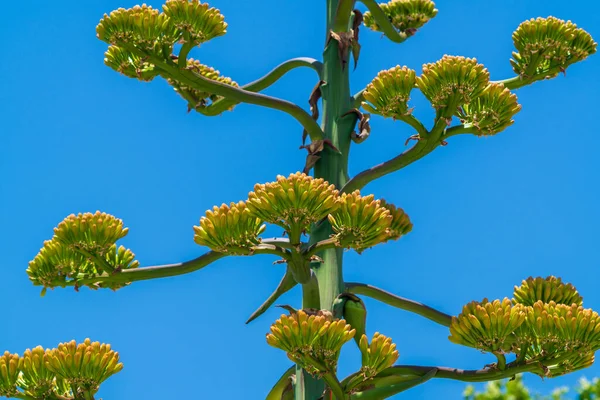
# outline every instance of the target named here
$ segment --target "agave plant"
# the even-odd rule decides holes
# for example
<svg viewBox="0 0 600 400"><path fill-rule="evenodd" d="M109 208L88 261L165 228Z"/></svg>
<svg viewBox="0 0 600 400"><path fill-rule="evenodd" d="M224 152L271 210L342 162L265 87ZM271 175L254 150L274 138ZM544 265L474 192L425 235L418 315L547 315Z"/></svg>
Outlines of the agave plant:
<svg viewBox="0 0 600 400"><path fill-rule="evenodd" d="M180 264L141 267L131 250L117 243L129 233L120 218L101 212L70 215L60 222L26 270L33 284L45 290L65 287L118 290L138 281L191 273L225 257L275 256L283 267L281 282L247 322L257 319L285 293L297 286L302 286L301 308L284 307L289 310L272 325L266 343L284 352L293 363L269 392L266 399L385 399L435 378L479 381L503 379L525 371L549 378L590 366L600 345L600 318L595 311L583 308L582 299L574 287L555 277L528 279L515 289L514 299L472 301L456 317L366 284L343 281L344 249L368 254L369 248L399 239L412 231L412 222L403 209L365 191L365 186L422 158L457 135L494 135L509 127L521 108L514 90L557 75L571 65L596 52L596 44L589 34L571 22L552 17L533 19L520 25L512 36L516 50L511 61L515 76L502 80L491 80L489 70L477 59L447 54L438 60L426 60L421 72L394 64L379 72L364 89L351 96L349 74L360 58L360 30L375 30L397 44L416 36L438 12L432 0L393 0L378 5L374 0L327 0L327 38L322 61L303 57L284 62L261 79L242 86L202 61L202 45L227 33L227 24L220 10L197 0L167 0L161 9L145 5L118 9L103 16L96 29L98 39L106 43L105 64L123 76L147 82L162 78L183 100L188 109L207 116L221 115L242 102L274 109L292 116L302 128L303 150L309 151L303 170L249 188L248 197L208 209L189 239L208 250L197 258ZM111 346L87 341L81 343L69 342L47 351L39 347L26 351L23 357L8 353L0 358L0 395L19 398L92 399L100 384L123 367ZM469 371L447 368L396 364L402 345L378 332L371 336L366 334L367 312L362 297L369 297L422 316L449 329L450 341L492 354L496 362L481 369ZM415 129L413 147L390 160L350 177L348 169L349 148L365 141L371 132L370 116L388 117ZM295 68L306 68L316 72L316 83L309 99L310 110L282 99L260 93ZM354 338L362 358L355 372L344 378L338 375L339 352ZM427 124L415 117L409 103L411 94L420 91L435 110L434 120ZM283 232L280 238L262 237L269 224ZM200 60L189 57L191 50L199 47ZM514 361L507 361L506 354L515 353Z"/></svg>

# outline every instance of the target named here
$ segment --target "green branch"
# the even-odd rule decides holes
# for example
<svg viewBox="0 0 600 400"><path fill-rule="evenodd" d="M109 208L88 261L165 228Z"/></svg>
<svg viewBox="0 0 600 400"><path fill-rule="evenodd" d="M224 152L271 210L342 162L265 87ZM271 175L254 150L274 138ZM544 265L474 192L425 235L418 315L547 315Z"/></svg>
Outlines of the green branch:
<svg viewBox="0 0 600 400"><path fill-rule="evenodd" d="M249 318L246 322L246 324L250 323L264 313L269 307L275 303L279 297L293 288L297 285L297 282L294 280L293 275L289 267L288 267L284 276L275 290L267 299Z"/></svg>
<svg viewBox="0 0 600 400"><path fill-rule="evenodd" d="M257 105L282 111L294 117L304 128L308 133L312 141L323 140L323 132L319 126L306 111L297 105L291 102L262 94L252 92L216 81L204 77L189 70L181 69L174 62L140 50L134 46L124 43L120 43L119 45L137 55L146 59L174 79L187 86L200 91L204 91L224 97L240 103L245 103Z"/></svg>
<svg viewBox="0 0 600 400"><path fill-rule="evenodd" d="M419 140L414 146L396 157L359 173L349 180L340 192L344 193L350 193L355 190L360 190L372 181L403 168L430 153L439 145L439 141L428 139Z"/></svg>
<svg viewBox="0 0 600 400"><path fill-rule="evenodd" d="M402 381L397 383L374 388L361 392L354 393L351 397L352 400L378 400L388 398L396 394L400 393L425 382L426 382L435 376L438 371L438 368L433 367L425 374L416 378Z"/></svg>
<svg viewBox="0 0 600 400"><path fill-rule="evenodd" d="M61 283L66 286L79 286L87 284L100 283L128 283L138 281L169 277L186 274L197 271L218 260L227 256L228 254L211 251L195 259L181 263L156 266L124 270L120 272L111 275L105 274L95 277L69 281L65 284Z"/></svg>
<svg viewBox="0 0 600 400"><path fill-rule="evenodd" d="M467 125L462 124L464 125L459 125L446 129L442 137L443 139L461 134L474 134L477 132L476 128L472 125L467 124Z"/></svg>
<svg viewBox="0 0 600 400"><path fill-rule="evenodd" d="M537 74L527 78L519 76L497 81L492 81L491 83L503 84L507 88L511 90L517 89L531 84L538 81L546 79L550 76L553 77L554 75L564 71L569 64L566 66L561 66L552 68L546 72L541 74Z"/></svg>
<svg viewBox="0 0 600 400"><path fill-rule="evenodd" d="M400 365L391 367L381 372L375 379L379 378L383 378L395 375L403 376L408 375L423 376L429 373L433 370L437 370L434 377L436 378L456 380L468 382L483 382L508 378L520 373L537 371L540 366L530 364L519 365L511 366L502 371L494 368L486 368L478 370L463 370L454 368Z"/></svg>
<svg viewBox="0 0 600 400"><path fill-rule="evenodd" d="M302 67L307 67L313 69L318 75L320 80L322 73L322 63L312 58L295 58L284 62L276 67L264 76L252 82L242 86L242 89L252 92L259 92L269 87L275 83L286 74L294 69ZM216 116L239 103L235 101L227 98L220 98L206 108L197 110L202 114L208 116Z"/></svg>
<svg viewBox="0 0 600 400"><path fill-rule="evenodd" d="M351 103L353 108L360 109L364 100L364 93L366 89L362 89L351 97Z"/></svg>
<svg viewBox="0 0 600 400"><path fill-rule="evenodd" d="M375 0L360 0L368 9L379 27L386 37L392 41L396 43L401 43L409 37L404 33L399 32L392 24L387 16Z"/></svg>
<svg viewBox="0 0 600 400"><path fill-rule="evenodd" d="M420 137L426 138L429 133L427 129L420 120L419 120L411 114L401 117L399 117L398 120L406 123L416 130Z"/></svg>
<svg viewBox="0 0 600 400"><path fill-rule="evenodd" d="M334 399L339 400L343 400L347 399L343 389L336 375L332 372L329 371L323 375L323 379L331 390L334 396Z"/></svg>
<svg viewBox="0 0 600 400"><path fill-rule="evenodd" d="M460 134L475 132L475 128L469 125L461 125L446 129L446 123L443 118L439 118L436 122L432 130L428 132L424 125L417 119L411 115L399 119L417 130L419 139L414 146L397 156L380 164L363 171L351 178L341 190L342 193L350 193L355 190L361 190L369 183L379 178L401 169L407 166L429 154L439 146L446 138Z"/></svg>
<svg viewBox="0 0 600 400"><path fill-rule="evenodd" d="M422 316L444 326L449 327L453 317L421 303L395 295L381 289L365 284L348 282L350 283L346 283L346 290L354 294L367 296L391 306L399 308Z"/></svg>
<svg viewBox="0 0 600 400"><path fill-rule="evenodd" d="M216 261L229 255L229 254L210 251L195 259L181 263L147 267L132 269L128 269L115 273L99 275L95 277L73 280L66 282L57 282L56 286L81 286L86 284L103 283L129 283L138 281L170 277L186 274L199 270ZM271 240L263 240L261 244L253 248L251 255L260 255L264 254L273 255L287 259L290 255L279 245L286 245L287 239L273 239Z"/></svg>

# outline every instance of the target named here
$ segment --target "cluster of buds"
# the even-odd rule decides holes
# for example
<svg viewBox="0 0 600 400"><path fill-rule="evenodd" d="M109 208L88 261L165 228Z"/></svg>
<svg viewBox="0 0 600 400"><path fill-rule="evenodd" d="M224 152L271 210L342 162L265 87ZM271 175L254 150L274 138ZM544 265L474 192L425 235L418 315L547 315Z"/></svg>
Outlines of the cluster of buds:
<svg viewBox="0 0 600 400"><path fill-rule="evenodd" d="M600 316L591 309L586 309L574 303L570 306L553 302L545 303L539 301L527 308L526 321L516 333L522 346L521 351L526 351L528 359L538 361L550 360L559 358L566 354L580 355L594 352L600 348Z"/></svg>
<svg viewBox="0 0 600 400"><path fill-rule="evenodd" d="M300 244L301 235L310 231L312 225L328 219L334 230L333 240L338 247L352 248L359 252L378 244L390 240L397 240L412 229L412 224L403 210L381 200L375 200L373 195L363 196L357 191L350 194L339 195L335 187L322 179L316 179L303 173L297 172L286 177L278 176L276 181L264 184L256 184L247 201L214 207L212 211L207 211L206 216L201 218L200 225L194 227L196 243L208 247L214 251L236 255L251 255L254 247L260 244L259 236L266 228L263 222L274 224L283 228L295 245Z"/></svg>
<svg viewBox="0 0 600 400"><path fill-rule="evenodd" d="M399 353L396 349L396 345L392 343L392 339L376 332L369 344L367 336L363 334L358 345L362 355L362 366L360 372L365 380L371 379L385 369L391 367L397 360L399 356Z"/></svg>
<svg viewBox="0 0 600 400"><path fill-rule="evenodd" d="M171 49L178 38L178 33L175 27L167 16L167 15L145 4L128 9L120 8L103 17L100 21L96 29L97 37L101 40L110 44L120 46L134 46L139 49L145 51L158 53L163 51L164 47Z"/></svg>
<svg viewBox="0 0 600 400"><path fill-rule="evenodd" d="M180 82L171 78L166 79L170 85L173 86L174 90L190 103L195 105L196 108L201 108L205 106L209 98L213 102L219 97L208 92L201 91L191 88ZM221 76L219 71L211 67L202 64L198 61L193 59L188 59L186 69L207 79L231 86L238 87L238 84L229 77Z"/></svg>
<svg viewBox="0 0 600 400"><path fill-rule="evenodd" d="M25 394L37 399L47 399L51 398L55 395L63 396L68 398L71 390L68 383L64 379L60 378L46 366L46 354L52 350L44 350L40 345L32 350L27 349L21 358L21 363L20 367L21 371L18 382L18 386L23 389Z"/></svg>
<svg viewBox="0 0 600 400"><path fill-rule="evenodd" d="M521 106L517 101L517 96L501 84L490 83L483 91L480 95L458 109L458 115L462 123L472 125L477 131L478 136L493 135L502 131L506 128L514 123L513 116L521 110Z"/></svg>
<svg viewBox="0 0 600 400"><path fill-rule="evenodd" d="M12 354L7 351L0 357L0 396L9 397L7 398L13 397L18 393L17 386L17 382L19 377L21 361L18 354Z"/></svg>
<svg viewBox="0 0 600 400"><path fill-rule="evenodd" d="M329 220L335 233L335 237L340 246L354 249L359 253L373 246L391 239L397 239L404 233L409 232L412 226L405 213L401 210L384 203L380 200L375 200L373 195L361 196L358 190L350 194L344 193L340 198L340 207L328 216Z"/></svg>
<svg viewBox="0 0 600 400"><path fill-rule="evenodd" d="M148 82L152 80L159 75L159 72L154 65L144 60L140 57L130 51L114 45L110 45L108 49L105 53L104 61L107 66L120 73L130 78L137 79L141 81Z"/></svg>
<svg viewBox="0 0 600 400"><path fill-rule="evenodd" d="M165 14L170 20L177 30L179 43L190 43L195 46L225 34L227 26L222 15L219 10L197 0L167 0L163 8Z"/></svg>
<svg viewBox="0 0 600 400"><path fill-rule="evenodd" d="M378 4L394 27L401 32L411 35L418 29L427 23L431 19L436 16L438 11L435 7L434 1L429 0L392 0L387 3ZM364 14L364 25L375 31L380 31L381 29L369 11Z"/></svg>
<svg viewBox="0 0 600 400"><path fill-rule="evenodd" d="M354 337L355 331L342 319L335 320L330 312L321 310L316 312L300 310L289 315L283 315L270 327L270 333L266 335L267 344L285 351L290 359L301 366L308 372L315 376L320 376L325 373L335 371L342 346Z"/></svg>
<svg viewBox="0 0 600 400"><path fill-rule="evenodd" d="M513 300L496 300L491 303L485 300L481 303L473 302L466 305L459 316L453 318L450 328L451 335L449 339L453 342L497 354L513 352L518 355L517 360L541 366L536 372L541 376L557 376L590 366L594 361L594 352L600 349L600 315L592 310L582 308L582 298L571 284L564 284L560 278L551 276L546 278L529 278L523 281L521 286L515 287Z"/></svg>
<svg viewBox="0 0 600 400"><path fill-rule="evenodd" d="M231 203L228 207L225 203L219 207L215 206L212 211L208 210L205 216L200 219L200 226L194 226L194 239L197 244L209 247L212 251L237 255L247 255L251 253L253 247L260 243L259 235L266 229L261 220L251 213L244 201L237 203Z"/></svg>
<svg viewBox="0 0 600 400"><path fill-rule="evenodd" d="M513 333L525 321L526 315L525 307L519 304L513 305L507 297L502 300L496 300L489 302L486 298L481 302L474 301L464 306L458 317L452 317L449 340L455 343L494 353L504 354L514 348L515 340Z"/></svg>
<svg viewBox="0 0 600 400"><path fill-rule="evenodd" d="M416 79L415 71L405 66L403 67L397 66L388 70L380 71L370 84L369 83L363 93L365 101L362 104L363 108L371 113L396 119L409 115L411 111L408 107L407 103L410 98L410 94L415 85Z"/></svg>
<svg viewBox="0 0 600 400"><path fill-rule="evenodd" d="M512 66L515 72L525 79L540 76L544 78L550 78L556 76L560 70L564 72L569 65L582 60L596 52L597 44L588 33L569 21L564 21L554 17L532 19L521 23L513 35L513 41L517 52L513 52Z"/></svg>
<svg viewBox="0 0 600 400"><path fill-rule="evenodd" d="M279 176L275 182L255 185L254 191L249 193L249 198L246 205L252 214L264 221L284 228L290 238L299 239L301 233L309 231L311 225L322 220L339 207L338 192L335 187L322 179L316 179L303 173L298 172L287 177Z"/></svg>
<svg viewBox="0 0 600 400"><path fill-rule="evenodd" d="M128 9L120 8L103 17L95 30L99 39L110 44L120 46L134 46L140 50L159 53L164 53L165 47L170 51L175 43L180 42L196 46L211 39L225 34L227 26L222 15L218 10L196 0L168 0L163 7L163 12L146 5L138 6Z"/></svg>
<svg viewBox="0 0 600 400"><path fill-rule="evenodd" d="M111 349L109 345L91 341L87 339L82 343L78 344L74 341L59 344L58 348L44 350L40 345L32 350L27 349L21 357L17 354L6 352L0 358L0 395L10 398L52 399L56 398L65 399L91 398L99 390L99 385L111 376L122 370L123 364L119 362L119 355Z"/></svg>
<svg viewBox="0 0 600 400"><path fill-rule="evenodd" d="M446 55L437 62L423 65L423 74L415 79L417 86L444 118L449 118L455 114L458 108L467 104L480 95L489 84L489 73L486 68L475 59L458 56L450 56Z"/></svg>
<svg viewBox="0 0 600 400"><path fill-rule="evenodd" d="M54 373L58 378L63 379L70 385L78 388L83 391L94 393L99 389L99 385L111 376L121 371L124 365L119 362L119 354L111 349L110 345L97 342L91 342L89 338L82 343L77 344L74 340L67 343L61 343L57 348L47 351L45 355L45 361L46 367Z"/></svg>
<svg viewBox="0 0 600 400"><path fill-rule="evenodd" d="M188 101L189 109L200 110L205 107L208 99L214 101L219 97L214 94L191 88L170 74L165 64L175 65L174 61L178 61L178 67L184 68L199 76L228 85L237 86L230 78L221 77L217 71L192 59L187 60L187 55L192 48L226 33L227 25L219 10L197 0L168 0L162 8L163 12L146 5L138 6L128 9L120 8L103 17L96 29L98 38L110 45L105 55L105 64L125 76L145 81L150 81L159 75L165 78L184 99ZM179 57L172 55L175 42L182 45Z"/></svg>
<svg viewBox="0 0 600 400"><path fill-rule="evenodd" d="M579 294L576 288L571 283L563 283L561 279L553 276L546 277L548 278L536 277L537 278L530 277L522 282L521 286L514 286L513 303L518 303L528 306L532 306L539 301L546 303L553 302L557 304L571 305L575 304L579 306L583 305L583 299Z"/></svg>
<svg viewBox="0 0 600 400"><path fill-rule="evenodd" d="M116 241L126 236L128 232L128 228L124 228L122 220L108 214L98 211L95 213L81 213L77 215L72 214L63 220L54 230L55 238L61 243L70 248L104 256Z"/></svg>
<svg viewBox="0 0 600 400"><path fill-rule="evenodd" d="M594 351L587 353L576 353L571 357L554 365L551 364L546 366L547 370L544 372L544 376L548 376L555 377L563 375L586 368L590 367L594 363L595 359Z"/></svg>
<svg viewBox="0 0 600 400"><path fill-rule="evenodd" d="M67 216L54 230L55 235L51 240L45 241L40 251L29 264L27 272L31 281L35 284L48 288L64 286L71 281L77 282L83 279L93 278L106 273L117 273L124 270L136 268L140 265L135 259L135 255L128 249L116 245L116 241L127 235L128 229L123 227L123 222L111 215L99 212L93 213L87 213ZM85 285L91 288L107 287L115 290L127 285L123 283L96 283L92 282Z"/></svg>

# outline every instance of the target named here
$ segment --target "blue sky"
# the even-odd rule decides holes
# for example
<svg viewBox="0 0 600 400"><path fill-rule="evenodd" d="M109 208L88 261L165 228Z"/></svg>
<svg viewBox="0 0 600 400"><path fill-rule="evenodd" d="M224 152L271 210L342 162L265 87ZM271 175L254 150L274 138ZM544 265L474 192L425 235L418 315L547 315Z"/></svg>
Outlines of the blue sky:
<svg viewBox="0 0 600 400"><path fill-rule="evenodd" d="M261 398L290 363L282 352L267 346L263 336L281 311L274 309L247 327L243 322L274 288L284 271L267 257L225 259L199 272L181 277L137 283L117 292L63 289L51 291L42 299L24 271L54 226L69 213L102 210L122 218L131 232L122 242L134 251L144 266L192 260L206 251L193 243L192 227L212 205L245 199L254 184L302 169L305 153L298 150L302 129L286 114L241 104L233 112L211 118L186 113L186 104L162 81L146 84L120 76L102 64L106 45L95 38L95 26L104 12L136 4L122 0L63 1L23 5L13 1L5 4L0 40L5 50L0 69L0 245L2 249L0 301L4 304L0 349L16 352L38 345L51 348L59 342L87 337L112 344L120 353L126 369L102 385L100 396L106 399ZM494 138L454 137L447 146L403 170L369 185L365 190L403 207L414 223L414 231L401 240L358 254L346 253L345 279L366 282L456 315L467 301L511 296L513 286L529 276L558 275L577 286L587 306L600 310L598 232L600 217L598 104L600 60L596 55L556 79L518 90L523 109L513 126ZM362 52L358 69L352 73L353 92L362 88L381 70L400 64L416 69L447 54L475 57L489 68L493 80L511 77L512 31L526 18L551 15L573 21L600 39L600 5L595 2L438 0L439 15L403 45L395 44L365 29L361 32ZM230 32L191 54L241 83L252 81L286 59L301 56L320 57L324 38L323 1L264 1L212 0L226 17ZM403 364L437 365L477 369L494 360L490 356L449 343L447 329L402 311L368 301L368 332L378 331L395 338ZM352 148L351 174L398 155L412 130L400 123L374 117L370 139ZM266 92L305 105L316 78L311 70L296 70ZM435 380L402 395L398 399L459 399L464 383ZM540 391L575 383L579 377L600 375L600 365L566 377L543 381L533 375L525 381ZM431 126L432 107L415 90L411 103L418 117ZM342 376L359 367L359 355L350 343L340 362ZM280 301L298 305L300 293L296 289Z"/></svg>

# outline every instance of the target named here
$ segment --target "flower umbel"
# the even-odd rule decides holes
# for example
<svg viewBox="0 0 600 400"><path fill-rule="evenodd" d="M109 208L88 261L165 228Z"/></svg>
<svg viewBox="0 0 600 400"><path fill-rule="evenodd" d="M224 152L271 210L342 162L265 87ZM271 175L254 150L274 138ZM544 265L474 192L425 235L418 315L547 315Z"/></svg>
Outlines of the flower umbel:
<svg viewBox="0 0 600 400"><path fill-rule="evenodd" d="M438 11L435 7L434 1L429 0L392 0L387 3L378 4L395 28L402 32L412 35L416 30L424 25L431 19L436 16ZM381 30L369 11L364 14L364 25L375 31Z"/></svg>
<svg viewBox="0 0 600 400"><path fill-rule="evenodd" d="M129 51L111 44L106 52L104 60L105 64L114 70L128 77L148 82L154 79L159 73L155 66Z"/></svg>
<svg viewBox="0 0 600 400"><path fill-rule="evenodd" d="M198 0L167 0L163 8L165 14L170 20L172 24L176 27L180 42L185 43L190 42L195 46L226 33L227 24L224 22L224 18L218 9L211 7L206 3L202 3Z"/></svg>
<svg viewBox="0 0 600 400"><path fill-rule="evenodd" d="M452 317L449 340L455 343L494 353L504 353L509 352L513 349L515 341L513 333L525 321L526 315L525 306L519 304L513 305L507 297L502 300L496 300L489 302L486 298L481 302L474 301L465 305L459 317Z"/></svg>
<svg viewBox="0 0 600 400"><path fill-rule="evenodd" d="M372 378L385 369L392 366L396 362L399 357L399 353L396 349L396 345L392 343L392 339L376 332L373 337L370 344L366 335L362 335L359 343L359 347L362 355L362 363L361 372L365 380Z"/></svg>
<svg viewBox="0 0 600 400"><path fill-rule="evenodd" d="M434 63L423 64L423 74L415 79L418 87L443 117L449 118L457 111L458 107L468 104L482 93L489 83L489 73L486 68L475 59L458 56L451 56L445 55L442 59Z"/></svg>
<svg viewBox="0 0 600 400"><path fill-rule="evenodd" d="M318 222L325 218L339 207L338 192L334 186L322 179L316 179L303 173L298 172L287 177L279 176L275 182L255 185L254 191L249 193L249 198L247 202L247 206L251 213L262 220L280 226L286 230L290 237L298 236L294 239L299 239L300 233L309 232L311 224Z"/></svg>
<svg viewBox="0 0 600 400"><path fill-rule="evenodd" d="M169 54L175 42L178 40L178 32L166 14L162 13L158 10L144 4L128 9L120 8L103 17L98 25L96 29L97 37L101 40L110 44L120 46L129 45L134 46L144 51L160 53L164 53L164 47L169 48Z"/></svg>
<svg viewBox="0 0 600 400"><path fill-rule="evenodd" d="M486 136L493 135L502 131L506 128L514 123L513 116L521 110L521 106L517 101L517 96L508 89L504 88L503 84L490 83L479 96L473 99L470 103L466 104L459 108L457 114L463 124L468 124L475 127L479 136Z"/></svg>
<svg viewBox="0 0 600 400"><path fill-rule="evenodd" d="M364 109L374 114L380 115L384 117L400 118L410 114L412 110L408 109L407 103L410 98L410 93L415 86L416 78L415 71L405 66L403 67L397 66L388 70L380 71L370 84L368 84L363 94L365 100L362 104Z"/></svg>
<svg viewBox="0 0 600 400"><path fill-rule="evenodd" d="M18 382L18 386L23 389L26 394L35 398L44 399L50 399L58 395L62 396L68 394L69 390L66 385L63 379L57 379L54 373L46 366L45 361L46 354L50 354L51 350L44 350L40 345L31 350L27 349L21 358L21 373Z"/></svg>
<svg viewBox="0 0 600 400"><path fill-rule="evenodd" d="M98 389L100 384L111 376L122 370L123 364L119 362L119 354L111 349L110 345L97 342L93 342L89 339L85 339L83 343L77 344L74 340L67 343L62 343L55 349L47 351L45 355L45 366L59 378L85 391L89 391L95 393Z"/></svg>
<svg viewBox="0 0 600 400"><path fill-rule="evenodd" d="M289 315L282 315L271 327L270 332L266 337L267 343L274 347L284 350L292 361L300 365L312 375L319 376L324 373L335 371L340 351L343 345L354 337L355 331L343 319L335 320L329 311L319 311L315 313L300 310Z"/></svg>
<svg viewBox="0 0 600 400"><path fill-rule="evenodd" d="M126 236L128 232L128 228L124 228L122 220L108 214L98 211L95 213L81 213L77 215L72 214L63 220L54 230L55 236L57 241L74 250L81 250L86 252L104 256L116 241Z"/></svg>
<svg viewBox="0 0 600 400"><path fill-rule="evenodd" d="M573 304L580 306L583 304L583 299L573 285L569 283L563 283L561 279L553 276L546 277L548 278L536 277L537 278L530 277L522 282L521 286L515 286L514 293L513 303L519 303L528 306L533 306L536 302L541 301L544 303L549 303L552 301L558 304L563 304L569 306Z"/></svg>
<svg viewBox="0 0 600 400"><path fill-rule="evenodd" d="M227 253L235 255L245 255L250 254L252 248L260 243L260 239L258 237L266 228L260 219L251 214L244 202L232 203L228 206L225 203L206 212L206 216L200 218L200 226L194 226L194 239L197 244L209 247L211 250L223 253Z"/></svg>
<svg viewBox="0 0 600 400"><path fill-rule="evenodd" d="M382 205L379 200L375 200L373 195L361 196L358 190L350 194L344 193L340 200L340 207L328 216L329 220L335 233L334 237L337 239L341 246L355 249L359 253L366 249L389 239L393 217L388 209Z"/></svg>
<svg viewBox="0 0 600 400"><path fill-rule="evenodd" d="M513 52L511 63L515 72L525 79L537 76L541 78L552 78L572 64L583 60L596 51L597 46L590 34L578 27L570 21L566 21L550 16L551 17L532 19L521 23L513 35L513 41L517 52Z"/></svg>
<svg viewBox="0 0 600 400"><path fill-rule="evenodd" d="M527 313L525 321L516 332L521 350L527 352L527 360L534 360L546 363L571 353L575 356L594 352L600 348L600 316L594 311L575 304L570 305L558 304L552 301L545 303L539 301L527 308Z"/></svg>

